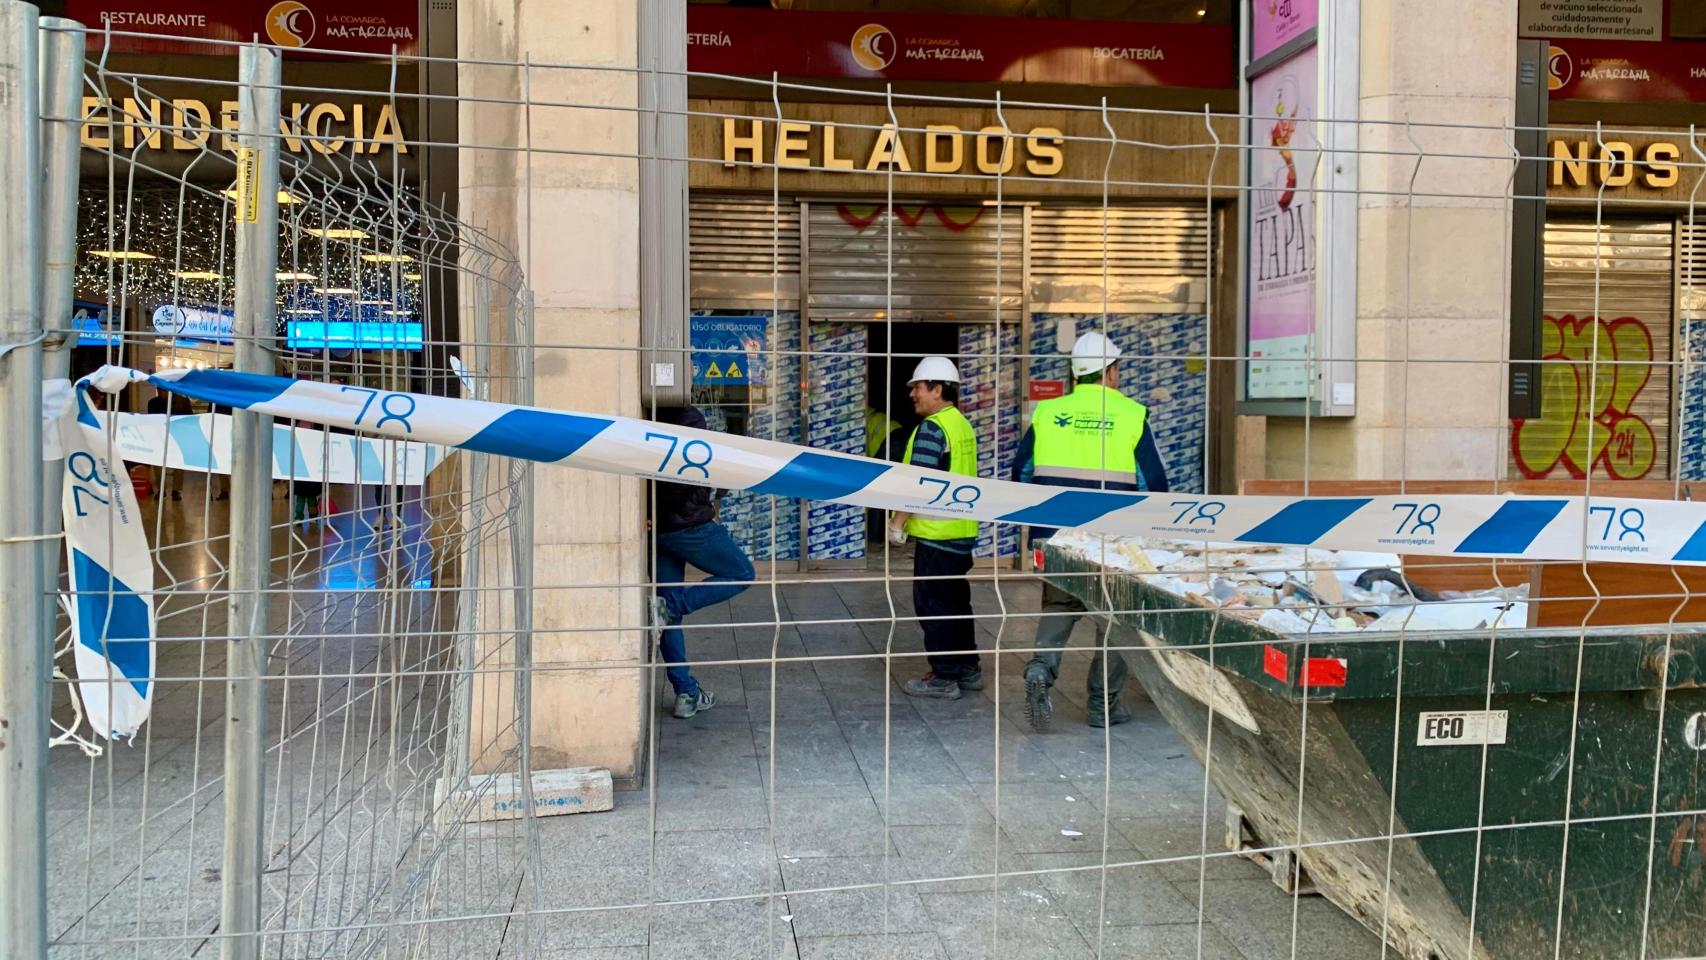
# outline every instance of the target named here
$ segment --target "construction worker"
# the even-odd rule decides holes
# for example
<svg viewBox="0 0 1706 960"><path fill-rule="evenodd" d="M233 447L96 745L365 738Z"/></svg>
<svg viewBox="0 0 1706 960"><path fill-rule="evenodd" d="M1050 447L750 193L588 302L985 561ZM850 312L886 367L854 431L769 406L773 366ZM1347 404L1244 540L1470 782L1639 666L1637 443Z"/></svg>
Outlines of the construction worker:
<svg viewBox="0 0 1706 960"><path fill-rule="evenodd" d="M885 448L889 435L897 427L890 417L868 404L865 414L866 444L866 456L871 458L889 459Z"/></svg>
<svg viewBox="0 0 1706 960"><path fill-rule="evenodd" d="M1018 448L1011 473L1015 481L1057 486L1130 491L1140 488L1157 493L1169 490L1165 467L1149 426L1146 406L1118 392L1120 347L1099 331L1080 335L1072 349L1071 364L1075 387L1068 395L1039 403ZM1044 581L1034 655L1025 671L1026 715L1034 730L1045 731L1053 717L1050 690L1059 675L1061 652L1086 608L1078 599ZM1100 728L1129 721L1132 714L1118 703L1127 673L1127 662L1116 652L1107 660L1104 687L1104 655L1096 652L1087 677L1089 726ZM1053 535L1052 529L1031 527L1032 547Z"/></svg>
<svg viewBox="0 0 1706 960"><path fill-rule="evenodd" d="M983 680L976 648L968 578L979 526L976 520L923 518L897 511L889 523L889 542L899 546L909 537L915 541L913 598L916 614L920 617L930 669L923 677L907 681L902 689L911 696L958 700L964 690L983 690ZM903 462L976 478L977 444L974 429L957 407L961 377L954 363L945 357L926 357L919 362L908 385L916 414L923 418L908 442Z"/></svg>

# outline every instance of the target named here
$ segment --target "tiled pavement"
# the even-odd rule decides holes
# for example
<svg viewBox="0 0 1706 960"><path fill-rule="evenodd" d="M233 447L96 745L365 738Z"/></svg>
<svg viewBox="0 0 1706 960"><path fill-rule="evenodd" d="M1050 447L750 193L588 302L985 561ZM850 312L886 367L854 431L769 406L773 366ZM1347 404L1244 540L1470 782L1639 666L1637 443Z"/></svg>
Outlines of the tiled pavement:
<svg viewBox="0 0 1706 960"><path fill-rule="evenodd" d="M1376 939L1321 898L1288 898L1255 865L1219 854L1224 810L1190 753L1133 684L1125 695L1137 718L1105 735L1084 725L1083 682L1089 654L1067 652L1053 731L1034 735L1022 721L1022 653L1002 657L999 683L956 702L912 701L897 683L925 670L906 583L896 584L892 611L880 572L794 578L752 591L693 618L688 643L695 660L732 661L695 669L720 704L688 722L669 718L665 682L657 675L655 762L643 790L618 793L613 812L539 819L532 856L518 823L448 827L437 833L427 814L442 763L449 697L436 664L451 641L452 619L425 594L319 593L320 538L297 533L288 567L304 592L278 595L269 694L274 735L267 762L269 868L263 902L271 956L391 955L430 958L994 958L1371 958L1381 955ZM54 957L189 957L217 950L222 807L223 641L223 603L218 592L219 528L192 519L221 512L192 493L163 515L161 560L179 582L163 623L156 714L137 741L90 762L68 747L51 752L50 886ZM981 647L1027 648L1034 636L1037 583L1007 575L999 599L987 581L974 590Z"/></svg>
<svg viewBox="0 0 1706 960"><path fill-rule="evenodd" d="M1035 735L1023 724L1022 654L1003 655L1000 683L956 702L910 700L897 683L924 670L917 624L893 626L880 572L838 574L782 583L777 612L767 589L756 589L690 622L690 657L718 661L810 657L799 663L724 664L695 668L719 705L687 722L667 717L667 686L656 687L656 763L647 789L619 794L613 813L541 820L542 848L551 860L595 849L598 880L545 885L530 936L546 956L567 958L714 957L861 958L1204 958L1208 960L1280 960L1294 956L1331 960L1379 957L1378 941L1325 900L1284 895L1254 864L1224 855L1198 861L1206 829L1208 853L1222 852L1224 802L1205 790L1202 769L1133 682L1125 695L1137 718L1106 735L1085 725L1083 679L1089 655L1068 653L1056 692L1057 718L1049 734ZM992 583L976 588L980 647L1024 648L1035 634L1036 581L1004 576L1005 622ZM896 615L910 616L909 587L894 589ZM892 643L894 674L886 677L881 653ZM1090 642L1086 623L1074 643Z"/></svg>

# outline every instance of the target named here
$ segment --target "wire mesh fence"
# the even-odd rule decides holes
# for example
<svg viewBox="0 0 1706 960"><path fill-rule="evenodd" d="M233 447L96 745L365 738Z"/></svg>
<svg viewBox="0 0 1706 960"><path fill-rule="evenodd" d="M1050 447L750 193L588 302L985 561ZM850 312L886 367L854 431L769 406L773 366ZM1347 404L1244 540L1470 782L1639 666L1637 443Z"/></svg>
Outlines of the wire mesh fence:
<svg viewBox="0 0 1706 960"><path fill-rule="evenodd" d="M1580 505L1579 551L1565 560L1501 549L1443 558L1425 543L1463 496L1494 494L1687 501L1697 459L1692 197L1621 211L1603 182L1548 224L1538 415L1510 419L1509 223L1522 155L1508 126L1257 116L939 97L690 75L716 94L661 108L659 71L463 58L455 97L409 89L398 56L368 115L450 100L463 119L455 142L338 128L304 108L340 92L284 81L249 47L221 115L182 108L168 73L113 63L113 32L88 34L75 97L43 107L44 143L71 130L102 169L59 207L51 167L42 222L75 222L76 276L44 273L105 313L46 310L46 337L75 377L101 362L162 372L229 369L336 386L408 425L391 398L435 396L643 417L670 446L655 474L712 476L678 439L687 401L713 431L895 461L917 443L907 379L925 356L953 357L978 480L1020 478L1037 404L1074 391L1073 340L1099 330L1123 347L1117 389L1146 403L1176 537L1110 537L1070 530L1034 544L1022 522L986 523L968 538L970 617L934 605L956 580L826 479L813 499L748 486L720 499L717 548L683 543L670 489L387 431L282 419L141 384L98 394L108 459L131 464L154 582L150 714L133 738L92 727L72 622L88 591L56 578L52 739L45 769L46 953L52 956L674 956L1685 957L1702 955L1701 633L1689 558L1589 555L1588 545L1646 543L1644 507ZM1317 227L1362 230L1351 305L1319 300L1355 325L1361 349L1312 331L1295 353L1261 358L1235 323L1269 242ZM1222 537L1245 493L1327 505L1399 494L1385 534L1343 549L1278 536ZM1241 441L1235 402L1264 367L1271 382L1350 383L1368 433L1311 413L1272 420L1263 457ZM669 266L595 186L628 190L647 163L685 168L688 262ZM605 268L679 278L692 314L679 341L604 302L585 274ZM462 171L456 203L420 195L417 163L432 149L455 150ZM1425 265L1468 253L1502 258L1491 293ZM1299 208L1350 200L1353 217L1263 224L1240 206ZM643 149L635 128L682 126L687 153ZM586 767L613 768L609 810L551 817L601 797ZM4 549L52 541L58 526L7 529ZM1474 325L1423 321L1457 297ZM926 645L950 631L976 669ZM948 106L979 123L928 124L925 110ZM1634 158L1578 159L1584 180ZM1344 151L1327 128L1361 124L1362 140ZM1699 181L1706 164L1677 157L1676 176ZM660 391L660 362L689 389ZM1622 133L1580 131L1602 150Z"/></svg>

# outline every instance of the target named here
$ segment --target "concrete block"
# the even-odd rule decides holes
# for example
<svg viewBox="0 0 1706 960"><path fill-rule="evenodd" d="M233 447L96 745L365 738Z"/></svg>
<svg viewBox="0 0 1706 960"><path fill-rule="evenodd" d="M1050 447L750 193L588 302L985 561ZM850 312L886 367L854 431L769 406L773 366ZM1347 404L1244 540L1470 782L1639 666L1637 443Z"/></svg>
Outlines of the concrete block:
<svg viewBox="0 0 1706 960"><path fill-rule="evenodd" d="M473 777L465 784L455 785L441 778L435 786L435 804L443 814L465 822L520 819L527 806L518 773L499 773ZM609 769L588 767L535 771L531 775L532 809L537 817L612 810L612 779Z"/></svg>

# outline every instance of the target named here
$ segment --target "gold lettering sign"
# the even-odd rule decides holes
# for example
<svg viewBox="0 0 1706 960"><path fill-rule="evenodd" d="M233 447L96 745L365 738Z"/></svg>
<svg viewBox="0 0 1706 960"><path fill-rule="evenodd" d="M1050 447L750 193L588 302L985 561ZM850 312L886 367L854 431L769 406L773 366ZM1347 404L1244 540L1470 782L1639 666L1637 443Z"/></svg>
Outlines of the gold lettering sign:
<svg viewBox="0 0 1706 960"><path fill-rule="evenodd" d="M115 103L98 97L82 97L82 146L99 149L192 151L208 147L217 128L219 149L233 153L237 151L238 101L220 101L216 115L207 103L196 99L122 99ZM390 104L381 104L372 112L362 104L346 105L327 103L289 103L278 125L288 151L301 154L306 148L324 156L348 150L357 155L379 154L388 146L403 155L409 152L401 122Z"/></svg>
<svg viewBox="0 0 1706 960"><path fill-rule="evenodd" d="M1574 141L1558 139L1549 142L1549 185L1553 187L1619 189L1635 185L1660 191L1679 183L1680 173L1678 164L1683 152L1677 143L1654 141L1638 146L1623 140L1608 140L1601 143L1591 139Z"/></svg>
<svg viewBox="0 0 1706 960"><path fill-rule="evenodd" d="M1021 134L995 125L969 131L952 124L928 123L917 129L886 124L879 129L842 130L833 124L783 121L778 125L762 118L721 118L721 157L724 168L768 163L773 152L775 165L786 168L911 172L918 170L934 174L977 173L988 176L1012 176L1022 174L1042 178L1060 175L1065 166L1064 135L1058 128L1039 126ZM847 143L870 138L870 146L851 156Z"/></svg>

